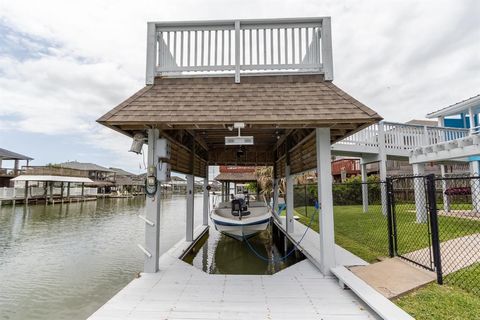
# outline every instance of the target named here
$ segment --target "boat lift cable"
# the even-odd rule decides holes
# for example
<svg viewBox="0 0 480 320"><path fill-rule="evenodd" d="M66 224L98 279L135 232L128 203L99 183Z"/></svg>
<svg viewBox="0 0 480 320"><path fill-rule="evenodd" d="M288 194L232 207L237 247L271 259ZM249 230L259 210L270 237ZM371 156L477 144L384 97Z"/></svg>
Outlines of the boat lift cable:
<svg viewBox="0 0 480 320"><path fill-rule="evenodd" d="M272 258L265 257L262 255L257 251L255 249L248 240L248 237L243 236L243 238L247 244L248 248L260 259L266 262L271 262L275 263L284 261L285 260L296 250L296 246L294 244L294 247L285 255L276 259L272 257ZM316 204L315 206L316 210L315 210L305 231L300 239L297 243L298 246L301 243L305 236L308 230L310 229L317 212L318 212L318 205Z"/></svg>

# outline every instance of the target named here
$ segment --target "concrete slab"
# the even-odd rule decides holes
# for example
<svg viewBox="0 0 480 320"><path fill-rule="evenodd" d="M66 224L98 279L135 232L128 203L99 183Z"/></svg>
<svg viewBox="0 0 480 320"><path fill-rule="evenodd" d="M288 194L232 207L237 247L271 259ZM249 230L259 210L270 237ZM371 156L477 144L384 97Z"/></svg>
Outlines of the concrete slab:
<svg viewBox="0 0 480 320"><path fill-rule="evenodd" d="M353 273L364 281L369 285L386 297L390 299L408 292L435 280L437 275L433 272L428 271L415 266L399 258L393 258L365 266L355 266L349 268Z"/></svg>

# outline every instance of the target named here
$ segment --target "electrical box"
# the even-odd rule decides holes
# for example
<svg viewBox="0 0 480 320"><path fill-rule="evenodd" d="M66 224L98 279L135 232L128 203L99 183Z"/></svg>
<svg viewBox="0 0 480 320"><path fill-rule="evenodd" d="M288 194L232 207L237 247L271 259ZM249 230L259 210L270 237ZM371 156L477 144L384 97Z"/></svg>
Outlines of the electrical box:
<svg viewBox="0 0 480 320"><path fill-rule="evenodd" d="M166 139L165 139L161 138L163 139L158 139L156 143L156 152L158 156L159 160L169 160L171 157L171 146L170 142Z"/></svg>
<svg viewBox="0 0 480 320"><path fill-rule="evenodd" d="M157 168L157 180L163 182L172 180L171 179L171 166L169 163L160 161Z"/></svg>

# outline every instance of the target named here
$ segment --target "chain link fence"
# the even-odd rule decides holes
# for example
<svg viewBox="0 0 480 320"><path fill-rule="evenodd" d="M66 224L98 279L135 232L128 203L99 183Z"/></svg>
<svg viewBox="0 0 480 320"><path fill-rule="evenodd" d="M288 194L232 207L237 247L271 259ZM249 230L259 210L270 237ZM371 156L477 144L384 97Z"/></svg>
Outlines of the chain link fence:
<svg viewBox="0 0 480 320"><path fill-rule="evenodd" d="M437 281L457 286L469 292L480 295L480 177L457 176L445 178L430 176L390 177L385 183L370 178L368 183L362 183L359 178L350 179L345 183L336 183L332 185L333 190L335 229L335 237L337 244L369 262L374 262L389 256L398 256L412 263L437 273ZM294 207L301 220L310 218L315 211L314 202L318 198L317 184L303 184L294 186Z"/></svg>
<svg viewBox="0 0 480 320"><path fill-rule="evenodd" d="M377 261L390 255L388 236L388 216L386 211L382 204L382 190L386 190L385 182L381 182L376 179L370 179L368 183L363 183L358 179L351 179L351 182L343 183L334 183L332 186L333 191L335 236L338 244L369 262ZM308 218L315 212L314 203L318 197L317 184L302 184L294 186L294 207L301 220L303 217ZM366 193L365 203L363 197L362 188Z"/></svg>
<svg viewBox="0 0 480 320"><path fill-rule="evenodd" d="M442 271L444 275L444 282L448 284L453 284L475 294L480 295L480 177L469 177L455 176L457 177L439 178L435 179L437 194L440 246Z"/></svg>

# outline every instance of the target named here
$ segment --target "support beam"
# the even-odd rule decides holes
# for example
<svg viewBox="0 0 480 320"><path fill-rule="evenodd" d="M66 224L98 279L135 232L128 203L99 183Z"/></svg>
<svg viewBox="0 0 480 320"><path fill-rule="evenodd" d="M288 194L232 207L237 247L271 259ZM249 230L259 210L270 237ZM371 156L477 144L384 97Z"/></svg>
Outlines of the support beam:
<svg viewBox="0 0 480 320"><path fill-rule="evenodd" d="M24 196L25 200L25 204L28 204L28 200L29 196L28 198L29 192L28 194L29 185L29 181L25 181L25 192Z"/></svg>
<svg viewBox="0 0 480 320"><path fill-rule="evenodd" d="M381 183L380 188L381 186L381 197L382 211L384 216L387 216L387 192L386 188L387 168L387 161L385 141L384 123L383 121L378 124L379 132L379 175Z"/></svg>
<svg viewBox="0 0 480 320"><path fill-rule="evenodd" d="M54 181L50 182L50 187L49 185L50 189L50 202L53 203L53 192L54 182L52 182Z"/></svg>
<svg viewBox="0 0 480 320"><path fill-rule="evenodd" d="M447 184L447 180L445 180L446 174L445 165L440 165L441 173L442 179L443 177L442 184L442 189L443 203L443 207L445 212L450 212L450 201L449 197L446 193L447 188L448 188Z"/></svg>
<svg viewBox="0 0 480 320"><path fill-rule="evenodd" d="M363 159L362 159L360 164L361 168L362 189L362 197L363 211L364 213L368 212L368 193L367 174L367 167L366 169L367 164L363 163Z"/></svg>
<svg viewBox="0 0 480 320"><path fill-rule="evenodd" d="M294 208L293 184L293 175L290 174L290 167L288 164L285 169L286 179L286 229L287 233L293 233L294 231L294 220L293 216Z"/></svg>
<svg viewBox="0 0 480 320"><path fill-rule="evenodd" d="M194 175L192 174L188 174L187 177L187 193L186 216L186 241L193 241L194 221Z"/></svg>
<svg viewBox="0 0 480 320"><path fill-rule="evenodd" d="M471 191L473 210L474 208L475 212L480 212L480 178L471 178L470 184L471 186ZM480 175L480 162L478 161L471 161L470 164L470 172L472 177L479 177Z"/></svg>
<svg viewBox="0 0 480 320"><path fill-rule="evenodd" d="M209 208L209 203L210 205L209 198L209 192L208 188L209 184L209 176L208 167L207 165L206 171L206 175L204 179L203 188L203 224L204 226L208 226Z"/></svg>
<svg viewBox="0 0 480 320"><path fill-rule="evenodd" d="M425 223L428 221L427 216L427 201L425 187L424 178L425 164L421 163L417 164L413 164L413 172L414 176L419 176L414 178L414 193L416 212L416 223Z"/></svg>
<svg viewBox="0 0 480 320"><path fill-rule="evenodd" d="M272 209L276 212L278 212L278 206L279 188L279 180L278 178L274 178L273 181L273 194Z"/></svg>
<svg viewBox="0 0 480 320"><path fill-rule="evenodd" d="M145 249L150 255L146 254L144 266L144 272L149 273L154 273L158 271L159 262L160 234L160 214L161 192L161 185L159 181L156 181L156 192L152 195L147 195L146 200L146 210L145 217L150 223L145 222ZM158 150L156 150L156 142L159 137L159 129L148 129L148 167L156 171L158 164Z"/></svg>
<svg viewBox="0 0 480 320"><path fill-rule="evenodd" d="M332 182L331 163L331 155L330 132L330 128L316 128L316 145L317 177L318 200L321 207L319 215L320 237L320 249L321 271L324 275L331 275L331 268L335 266L335 252L334 229L333 204Z"/></svg>
<svg viewBox="0 0 480 320"><path fill-rule="evenodd" d="M475 133L475 127L474 114L472 106L471 108L470 106L468 110L469 112L469 119L470 133L471 135Z"/></svg>
<svg viewBox="0 0 480 320"><path fill-rule="evenodd" d="M71 182L68 182L67 185L67 198L70 202L70 190Z"/></svg>

